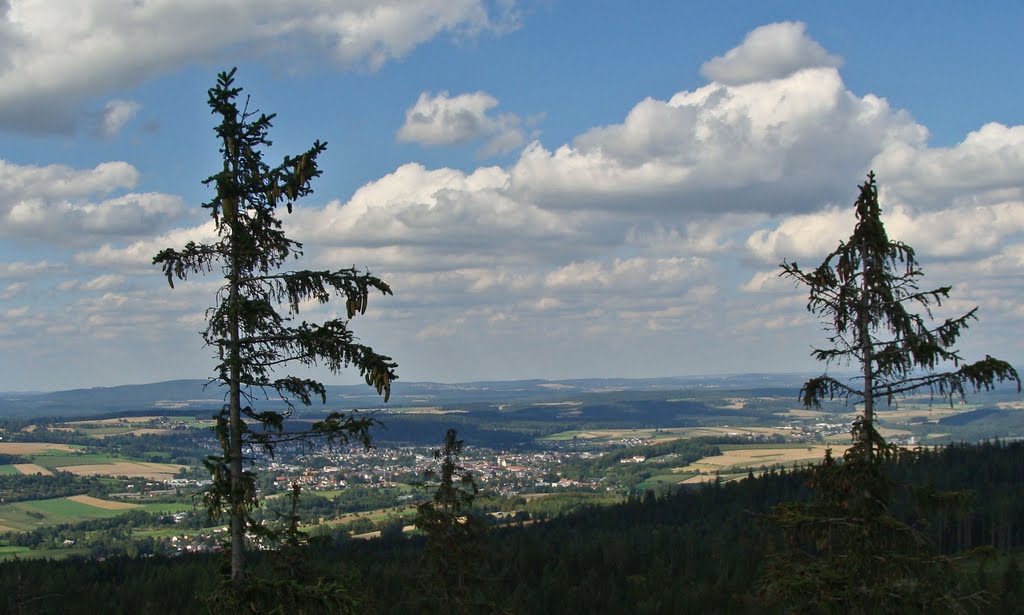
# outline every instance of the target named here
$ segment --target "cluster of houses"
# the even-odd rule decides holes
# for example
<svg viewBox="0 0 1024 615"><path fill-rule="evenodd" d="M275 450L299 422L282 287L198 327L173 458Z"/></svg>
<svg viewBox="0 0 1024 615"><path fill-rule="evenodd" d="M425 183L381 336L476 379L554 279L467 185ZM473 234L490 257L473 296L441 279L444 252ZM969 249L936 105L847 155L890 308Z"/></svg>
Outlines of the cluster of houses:
<svg viewBox="0 0 1024 615"><path fill-rule="evenodd" d="M320 449L283 461L279 458L265 461L259 469L272 477L271 483L275 491L287 490L295 483L312 492L339 489L354 484L377 488L390 487L402 484L414 484L423 480L423 472L433 464L432 449L425 447L402 446L393 448L332 450ZM566 488L575 487L597 487L596 483L583 483L562 478L547 480L563 462L569 459L591 458L600 454L588 451L566 451L558 450L524 453L517 453L467 447L459 464L470 471L479 484L503 495L516 495L534 490L538 487Z"/></svg>
<svg viewBox="0 0 1024 615"><path fill-rule="evenodd" d="M140 500L165 496L175 496L186 490L195 491L202 489L213 483L210 479L196 479L174 478L165 481L155 482L150 481L126 484L124 492L109 493L110 498L125 500Z"/></svg>

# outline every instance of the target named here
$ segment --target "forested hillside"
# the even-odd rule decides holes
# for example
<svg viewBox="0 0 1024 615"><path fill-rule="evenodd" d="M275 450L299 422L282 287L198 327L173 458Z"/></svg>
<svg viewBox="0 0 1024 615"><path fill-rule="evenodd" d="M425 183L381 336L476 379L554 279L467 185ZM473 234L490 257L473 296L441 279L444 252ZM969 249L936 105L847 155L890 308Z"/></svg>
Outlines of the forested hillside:
<svg viewBox="0 0 1024 615"><path fill-rule="evenodd" d="M459 552L472 559L473 574L464 582L466 612L549 613L770 613L759 594L766 557L782 547L780 533L766 517L776 503L809 498L806 470L770 473L729 484L718 483L657 497L652 493L606 507L589 507L565 515L490 528L478 548ZM1024 481L1024 442L951 446L904 456L888 468L898 487L893 513L923 531L941 552L955 557L962 591L978 595L981 613L1019 613L1022 594L1019 561L1024 540L1024 497L1018 486ZM108 559L101 561L14 561L0 565L0 610L11 613L201 613L205 598L214 591L223 557L215 555ZM423 538L385 530L383 538L364 541L323 533L299 552L305 583L316 577L341 580L365 613L435 613L429 590L434 581L422 566ZM967 504L959 509L918 508L924 494L953 489L971 494ZM279 557L261 556L254 561L255 570L283 581L290 574Z"/></svg>

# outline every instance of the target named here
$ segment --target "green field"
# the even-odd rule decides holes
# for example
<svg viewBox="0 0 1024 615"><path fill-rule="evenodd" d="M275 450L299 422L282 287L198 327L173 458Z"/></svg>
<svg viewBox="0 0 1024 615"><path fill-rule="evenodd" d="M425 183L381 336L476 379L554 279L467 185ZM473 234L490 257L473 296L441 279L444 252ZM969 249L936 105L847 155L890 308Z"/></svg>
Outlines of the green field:
<svg viewBox="0 0 1024 615"><path fill-rule="evenodd" d="M63 454L40 454L26 455L24 456L32 462L52 470L59 467L82 465L101 464L116 463L126 461L125 458L115 456L107 454L85 453L81 454Z"/></svg>
<svg viewBox="0 0 1024 615"><path fill-rule="evenodd" d="M166 416L155 414L150 416L78 421L73 421L59 424L58 428L77 432L85 436L101 439L110 436L115 436L129 434L164 433L172 429L181 427L196 428L205 428L212 427L214 422L207 419L199 419L192 417Z"/></svg>
<svg viewBox="0 0 1024 615"><path fill-rule="evenodd" d="M131 502L142 505L136 510L141 510L149 513L168 514L179 512L184 512L194 510L201 510L203 506L193 506L192 501L183 501L181 502L160 502L156 503L136 502Z"/></svg>
<svg viewBox="0 0 1024 615"><path fill-rule="evenodd" d="M62 559L75 556L81 557L85 557L89 555L89 550L86 548L75 547L69 548L56 548L6 552L4 549L12 548L17 549L28 549L23 547L0 547L0 561L11 560L16 558L20 560L53 559Z"/></svg>
<svg viewBox="0 0 1024 615"><path fill-rule="evenodd" d="M302 496L313 495L329 499L333 499L339 496L343 496L348 492L344 489L310 490L304 488L301 493ZM400 493L416 492L420 490L416 486L404 484L395 484L395 485L383 488L383 490L390 490ZM268 496L264 499L271 500L289 496L290 492L280 492Z"/></svg>
<svg viewBox="0 0 1024 615"><path fill-rule="evenodd" d="M108 510L61 498L27 501L0 505L0 525L23 531L45 526L67 523L71 523L91 519L112 517L125 513L125 510Z"/></svg>
<svg viewBox="0 0 1024 615"><path fill-rule="evenodd" d="M307 495L311 494L327 498L332 499L345 493L345 490L341 489L334 489L332 490L310 491L303 490L302 495ZM272 498L283 497L290 495L286 492L273 495Z"/></svg>
<svg viewBox="0 0 1024 615"><path fill-rule="evenodd" d="M0 475L16 475L21 473L12 465L0 465Z"/></svg>
<svg viewBox="0 0 1024 615"><path fill-rule="evenodd" d="M162 528L138 528L133 531L133 536L138 538L142 537L165 538L186 535L192 536L197 535L207 536L227 532L227 526L220 525L196 529L188 529L178 526L173 526Z"/></svg>
<svg viewBox="0 0 1024 615"><path fill-rule="evenodd" d="M384 521L390 517L397 516L405 518L410 517L416 514L416 507L408 506L395 512L393 507L391 507L355 513L346 513L337 518L329 519L325 519L322 524L331 526L347 524L361 518L366 518L376 523ZM306 530L313 525L303 522L303 526Z"/></svg>
<svg viewBox="0 0 1024 615"><path fill-rule="evenodd" d="M693 476L692 473L678 473L660 474L652 476L635 487L638 491L644 491L648 489L658 491L663 488L673 486Z"/></svg>
<svg viewBox="0 0 1024 615"><path fill-rule="evenodd" d="M116 510L109 510L63 498L55 498L43 500L30 501L34 509L45 514L70 520L79 519L111 517L123 513L126 509Z"/></svg>

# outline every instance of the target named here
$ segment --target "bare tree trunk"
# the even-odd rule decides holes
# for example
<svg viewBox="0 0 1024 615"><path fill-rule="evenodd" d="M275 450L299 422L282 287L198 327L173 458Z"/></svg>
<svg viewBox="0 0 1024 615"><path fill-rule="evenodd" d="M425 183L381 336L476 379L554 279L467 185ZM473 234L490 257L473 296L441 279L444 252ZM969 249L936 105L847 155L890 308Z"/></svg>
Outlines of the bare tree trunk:
<svg viewBox="0 0 1024 615"><path fill-rule="evenodd" d="M232 363L230 370L229 416L229 453L231 489L230 500L231 562L231 578L237 582L245 579L244 547L245 535L245 497L242 476L243 469L242 454L242 431L240 411L241 400L239 367L237 362L238 348L238 334L237 315L235 315L232 322L230 359ZM232 295L237 297L237 281L233 281Z"/></svg>
<svg viewBox="0 0 1024 615"><path fill-rule="evenodd" d="M230 363L229 378L229 438L230 488L231 577L236 583L245 579L245 552L246 503L242 455L243 441L241 411L241 370L239 318L239 247L236 239L240 226L238 218L241 213L241 205L232 194L224 200L223 214L230 226L232 236L230 261L229 332L230 337L228 357ZM228 139L225 150L229 158L225 163L226 170L231 170L231 181L236 182L237 163L234 159L238 149Z"/></svg>
<svg viewBox="0 0 1024 615"><path fill-rule="evenodd" d="M871 305L870 290L868 279L870 269L874 266L873 259L874 255L868 254L866 243L862 247L863 255L862 288L861 304L858 315L860 339L861 343L864 384L863 392L864 414L864 433L866 440L865 460L870 464L873 458L873 429L874 409L873 372L872 360L873 354L870 327Z"/></svg>

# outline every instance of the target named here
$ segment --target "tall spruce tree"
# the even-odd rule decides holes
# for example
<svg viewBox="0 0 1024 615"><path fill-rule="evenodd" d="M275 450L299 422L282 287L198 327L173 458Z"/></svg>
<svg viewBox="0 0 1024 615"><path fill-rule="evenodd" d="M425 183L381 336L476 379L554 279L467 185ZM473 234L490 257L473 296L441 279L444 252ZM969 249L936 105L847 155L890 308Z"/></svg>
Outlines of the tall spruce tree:
<svg viewBox="0 0 1024 615"><path fill-rule="evenodd" d="M464 444L457 436L456 430L448 429L441 449L435 449L432 454L439 471L428 469L424 474L425 480L436 481L436 489L431 500L418 505L414 523L416 528L426 535L426 544L421 565L423 573L421 594L431 609L453 614L495 612L481 594L483 583L480 567L486 527L481 518L471 510L479 490L471 471L460 465Z"/></svg>
<svg viewBox="0 0 1024 615"><path fill-rule="evenodd" d="M921 292L916 281L924 274L916 262L914 249L902 242L890 240L883 225L874 172L870 172L854 205L857 222L852 235L810 272L802 270L797 263L782 262L782 274L809 288L808 310L825 321L831 347L813 350L812 356L826 364L856 365L861 375L850 384L827 374L806 381L800 393L806 407L818 407L823 400L837 398L862 403L862 412L853 429L855 443L865 441L862 452L868 462L883 442L875 427L876 404L880 399L892 404L898 396L923 391L951 402L956 398L963 398L967 389L987 390L1004 381L1015 382L1020 391L1020 376L1009 363L990 357L967 365L953 346L977 315L977 307L960 316L933 325L931 310L949 297L949 285Z"/></svg>
<svg viewBox="0 0 1024 615"><path fill-rule="evenodd" d="M205 501L212 512L229 516L231 579L240 583L247 576L244 556L246 531L259 532L249 513L257 505L256 482L247 453L259 448L271 453L280 442L318 439L340 444L354 439L368 446L373 419L361 415L332 412L306 428L297 429L286 422L297 402L307 406L316 398L326 404L325 385L313 379L279 374L286 363L325 367L333 373L352 366L388 401L397 363L356 340L348 325L350 319L365 312L371 291L392 294L389 286L378 278L354 269L284 271L285 262L302 255L302 244L286 237L278 211L283 204L290 214L294 201L312 193L310 182L321 174L317 161L327 145L316 140L311 148L272 167L264 162L263 150L271 145L268 135L274 116L250 110L248 97L240 110L238 102L242 89L234 85L235 69L218 74L217 85L208 91L208 105L221 120L215 129L224 166L203 182L216 190L212 199L204 205L213 219L219 240L210 244L190 242L181 249L163 249L155 257L172 288L175 280L220 269L224 280L208 313L203 340L217 351L216 381L226 388L226 403L216 418L216 432L222 451L206 461L214 479ZM326 302L334 295L345 299L347 318L337 318L318 324L298 320L299 309L306 301ZM285 404L257 410L258 402L273 399Z"/></svg>
<svg viewBox="0 0 1024 615"><path fill-rule="evenodd" d="M839 399L862 403L862 412L852 426L852 445L838 461L828 452L823 463L812 469L808 484L814 493L812 501L777 505L771 518L784 533L786 550L770 558L760 591L767 600L795 613L900 613L969 612L979 608L980 596L965 586L951 559L940 555L909 519L895 517L890 508L901 490L919 505L923 517L938 509L954 515L968 507L969 494L906 489L889 479L885 466L903 455L914 455L886 442L875 427L875 416L880 400L892 406L899 396L925 391L950 403L970 389L977 391L1007 381L1022 385L1018 374L1010 364L991 357L966 365L953 344L976 316L977 310L933 324L931 310L949 297L950 286L921 292L917 283L922 274L911 247L888 238L882 221L875 175L870 173L855 204L856 223L853 234L812 271L803 271L796 263L782 262L782 275L809 287L808 310L826 320L831 348L813 350L813 356L827 364L857 365L858 377L845 382L827 374L809 380L799 393L806 407L818 407L824 399Z"/></svg>

